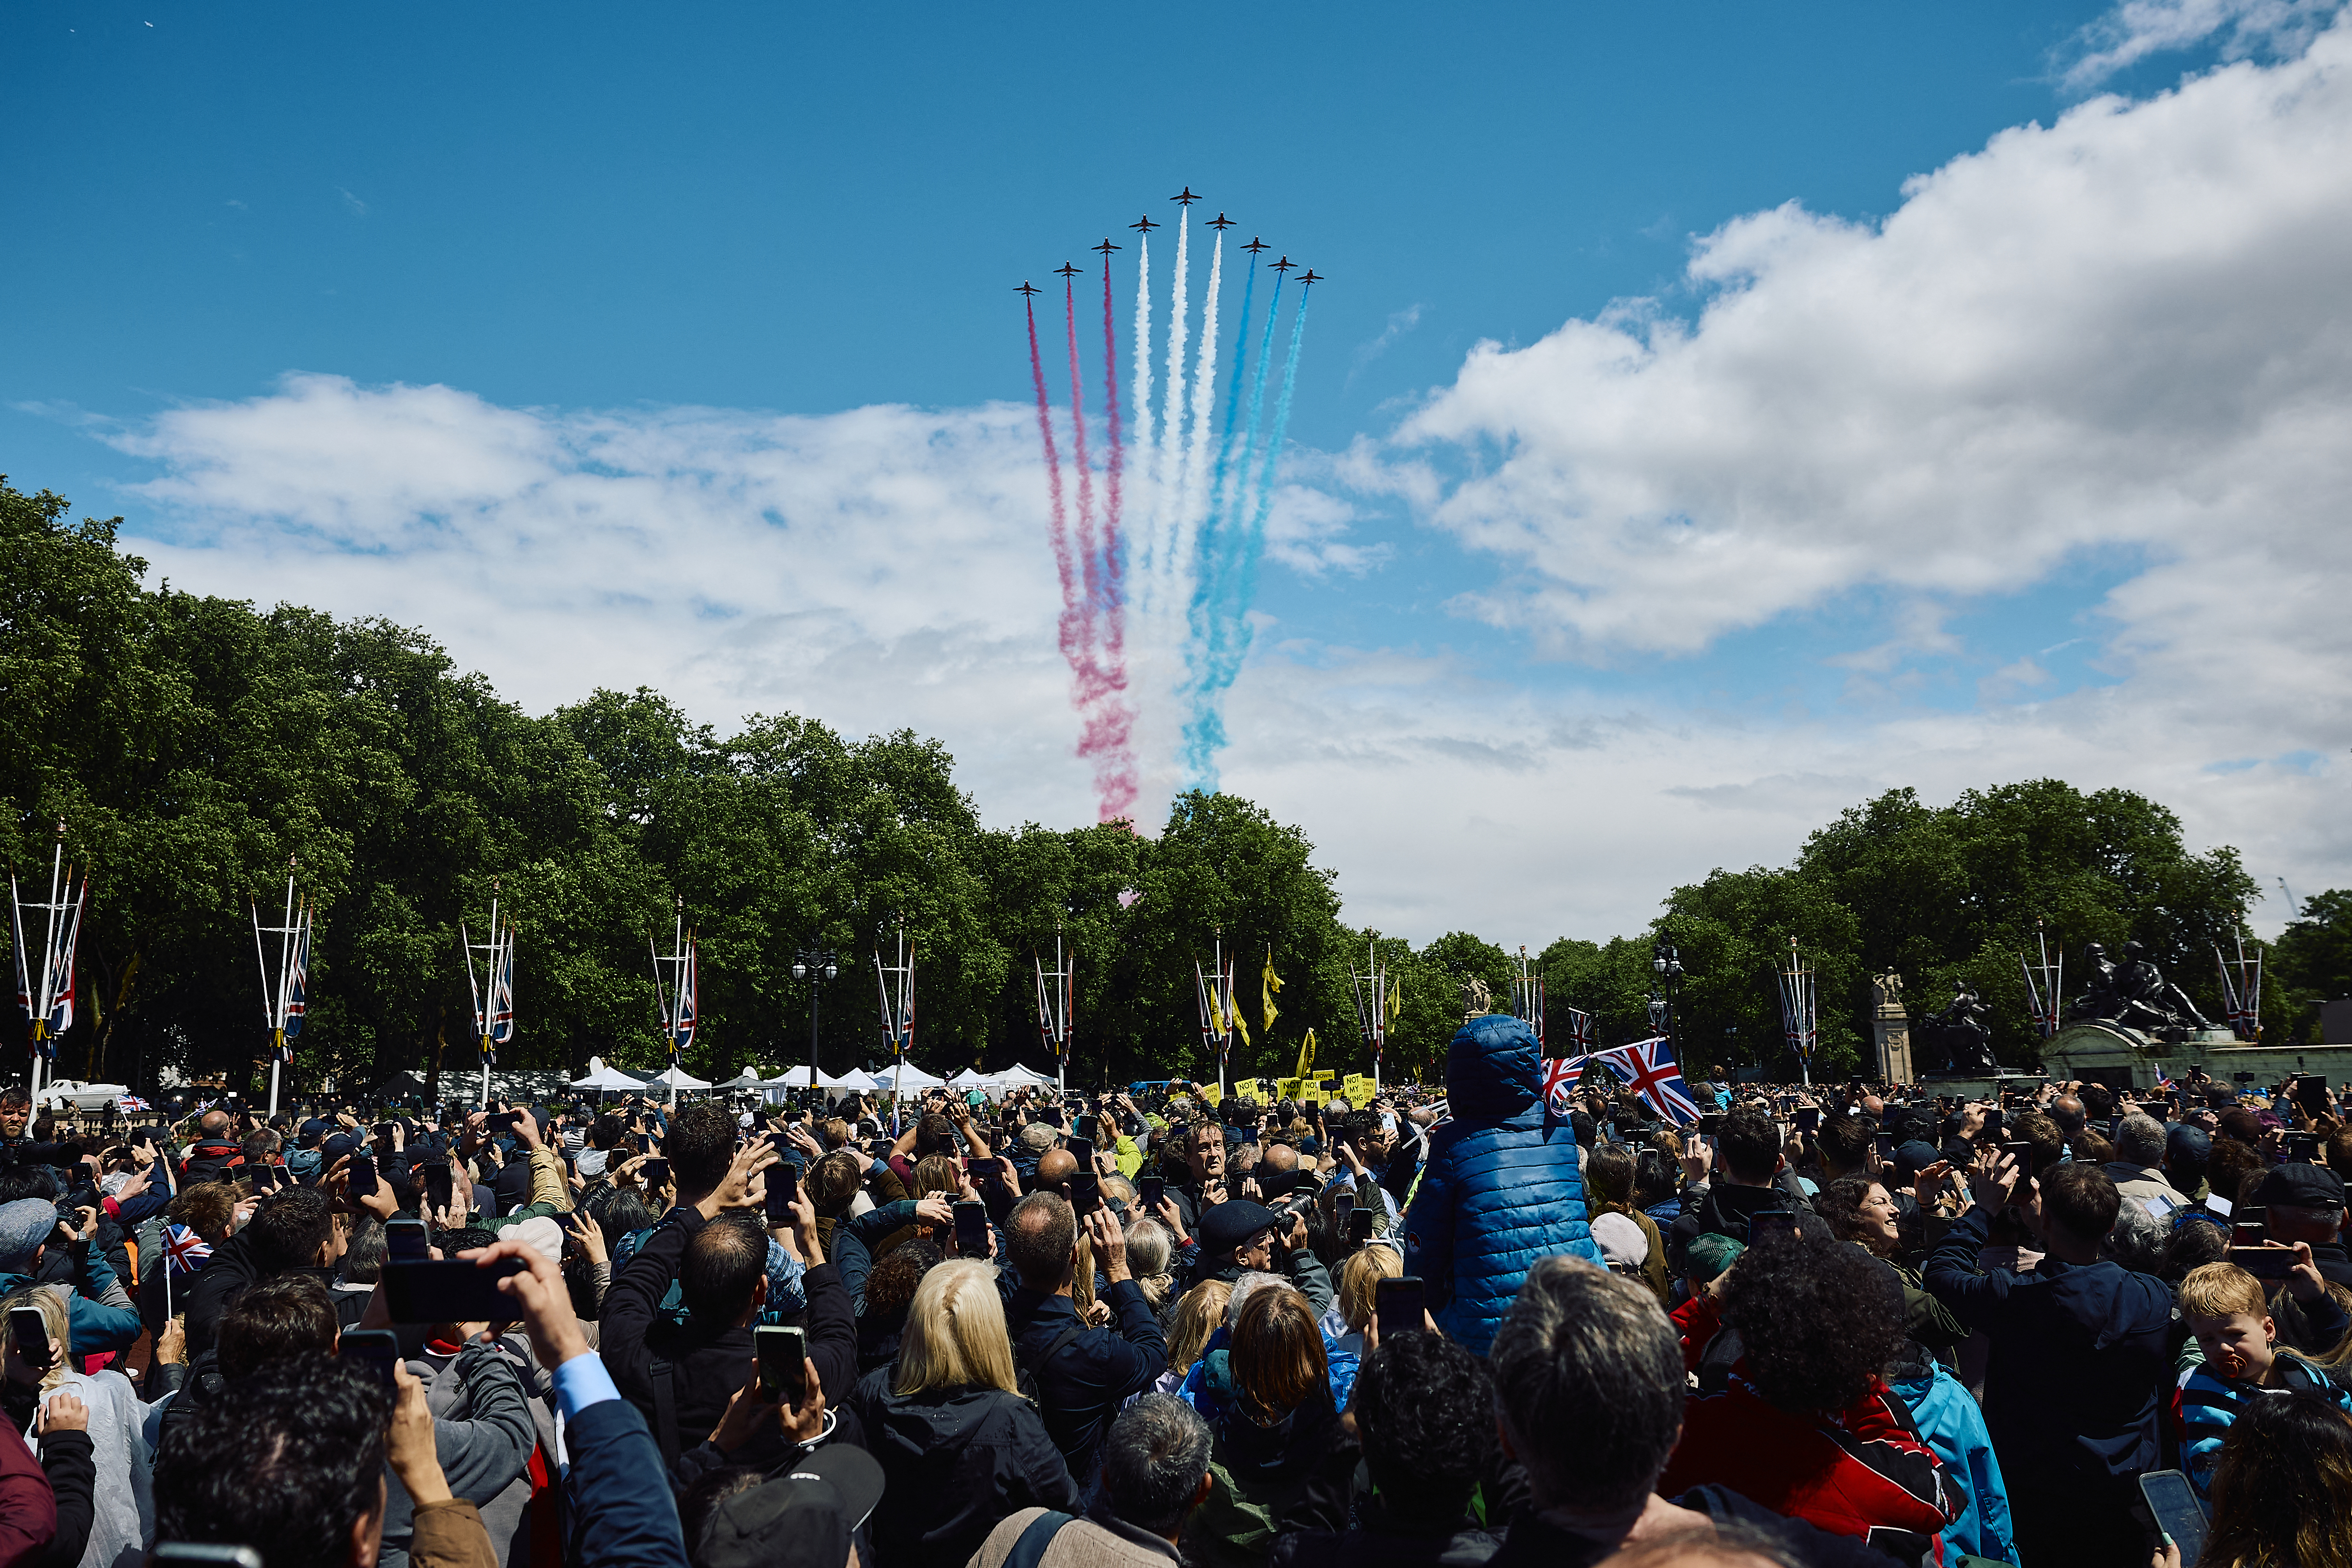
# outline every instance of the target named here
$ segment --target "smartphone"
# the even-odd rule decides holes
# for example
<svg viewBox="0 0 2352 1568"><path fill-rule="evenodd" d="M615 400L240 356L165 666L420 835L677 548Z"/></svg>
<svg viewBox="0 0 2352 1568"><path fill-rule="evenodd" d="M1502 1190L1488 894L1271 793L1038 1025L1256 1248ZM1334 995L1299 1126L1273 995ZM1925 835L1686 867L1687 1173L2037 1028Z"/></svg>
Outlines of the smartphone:
<svg viewBox="0 0 2352 1568"><path fill-rule="evenodd" d="M1372 1239L1376 1217L1373 1208L1366 1207L1355 1209L1349 1216L1349 1232L1351 1243L1359 1249Z"/></svg>
<svg viewBox="0 0 2352 1568"><path fill-rule="evenodd" d="M1080 1172L1091 1172L1094 1166L1095 1145L1089 1137L1074 1136L1069 1139L1066 1147L1076 1162Z"/></svg>
<svg viewBox="0 0 2352 1568"><path fill-rule="evenodd" d="M1801 1132L1810 1134L1817 1132L1820 1119L1819 1107L1797 1107L1793 1113L1795 1126Z"/></svg>
<svg viewBox="0 0 2352 1568"><path fill-rule="evenodd" d="M30 1367L46 1372L52 1364L50 1340L44 1314L38 1308L22 1307L10 1310L10 1333L16 1352Z"/></svg>
<svg viewBox="0 0 2352 1568"><path fill-rule="evenodd" d="M1383 1342L1399 1333L1427 1331L1424 1317L1426 1308L1424 1281L1416 1276L1381 1279L1376 1284L1376 1322Z"/></svg>
<svg viewBox="0 0 2352 1568"><path fill-rule="evenodd" d="M638 1145L638 1154L643 1155L650 1155L653 1150L653 1137L649 1134L640 1134L637 1138Z"/></svg>
<svg viewBox="0 0 2352 1568"><path fill-rule="evenodd" d="M1089 1113L1075 1118L1074 1130L1077 1138L1085 1141L1091 1145L1097 1136L1098 1116Z"/></svg>
<svg viewBox="0 0 2352 1568"><path fill-rule="evenodd" d="M2231 1228L2231 1248L2259 1248L2266 1245L2266 1225L2259 1219L2250 1220L2235 1219ZM2261 1213L2256 1210L2247 1210L2248 1213Z"/></svg>
<svg viewBox="0 0 2352 1568"><path fill-rule="evenodd" d="M453 1173L446 1163L437 1161L421 1166L424 1187L429 1207L436 1210L447 1210L454 1203L454 1186Z"/></svg>
<svg viewBox="0 0 2352 1568"><path fill-rule="evenodd" d="M2000 1146L2002 1152L2010 1156L2014 1163L2016 1174L2021 1178L2035 1175L2033 1146L2030 1142L2003 1142Z"/></svg>
<svg viewBox="0 0 2352 1568"><path fill-rule="evenodd" d="M1983 1113L1983 1124L1980 1135L1995 1142L2000 1142L2002 1128L2002 1112L1999 1106L1988 1106Z"/></svg>
<svg viewBox="0 0 2352 1568"><path fill-rule="evenodd" d="M485 1266L466 1259L394 1262L388 1259L380 1276L388 1313L395 1323L425 1323L515 1321L520 1313L516 1301L497 1289L499 1280L523 1270L526 1266L520 1259L503 1259Z"/></svg>
<svg viewBox="0 0 2352 1568"><path fill-rule="evenodd" d="M2292 1248L2242 1243L2233 1237L2233 1241L2227 1253L2227 1261L2260 1280L2276 1281L2284 1281L2291 1277L2297 1256Z"/></svg>
<svg viewBox="0 0 2352 1568"><path fill-rule="evenodd" d="M952 1205L957 1248L961 1256L984 1259L989 1254L986 1207L977 1200L961 1200Z"/></svg>
<svg viewBox="0 0 2352 1568"><path fill-rule="evenodd" d="M387 1392L397 1389L394 1367L399 1357L398 1336L391 1331L346 1329L341 1333L337 1347L337 1355L356 1360Z"/></svg>
<svg viewBox="0 0 2352 1568"><path fill-rule="evenodd" d="M2108 1117L2107 1127L2107 1137L2111 1143L2118 1136L2124 1117L2120 1115Z"/></svg>
<svg viewBox="0 0 2352 1568"><path fill-rule="evenodd" d="M1795 1212L1781 1210L1765 1210L1751 1216L1748 1228L1748 1243L1752 1248L1762 1236L1773 1233L1796 1234L1799 1218Z"/></svg>
<svg viewBox="0 0 2352 1568"><path fill-rule="evenodd" d="M2138 1479L2143 1496L2160 1530L2178 1546L2183 1564L2195 1564L2203 1555L2209 1526L2205 1510L2188 1478L2179 1470L2146 1471Z"/></svg>
<svg viewBox="0 0 2352 1568"><path fill-rule="evenodd" d="M647 1186L656 1188L667 1185L670 1179L670 1163L663 1159L650 1159L639 1167L639 1176Z"/></svg>
<svg viewBox="0 0 2352 1568"><path fill-rule="evenodd" d="M771 1228L790 1223L793 1218L793 1206L798 1199L800 1188L798 1168L787 1161L781 1161L766 1170L765 1202L766 1215Z"/></svg>
<svg viewBox="0 0 2352 1568"><path fill-rule="evenodd" d="M1334 1201L1335 1228L1345 1234L1351 1223L1356 1203L1354 1195L1349 1191L1336 1195Z"/></svg>
<svg viewBox="0 0 2352 1568"><path fill-rule="evenodd" d="M389 1140L393 1134L394 1124L389 1121L375 1123L371 1130L373 1136Z"/></svg>
<svg viewBox="0 0 2352 1568"><path fill-rule="evenodd" d="M428 1244L423 1221L410 1217L398 1217L385 1222L387 1262L428 1261Z"/></svg>
<svg viewBox="0 0 2352 1568"><path fill-rule="evenodd" d="M1139 1196L1142 1207L1149 1214L1156 1216L1165 1197L1165 1177L1160 1176L1141 1176L1139 1184Z"/></svg>
<svg viewBox="0 0 2352 1568"><path fill-rule="evenodd" d="M354 1155L350 1157L347 1168L349 1195L353 1197L372 1197L376 1191L378 1186L377 1168L373 1156Z"/></svg>
<svg viewBox="0 0 2352 1568"><path fill-rule="evenodd" d="M1070 1186L1070 1200L1076 1218L1082 1221L1090 1214L1103 1207L1098 1176L1092 1172L1082 1170L1073 1177Z"/></svg>
<svg viewBox="0 0 2352 1568"><path fill-rule="evenodd" d="M1875 1137L1876 1156L1884 1164L1892 1164L1895 1158L1896 1142L1894 1136L1888 1134L1880 1134Z"/></svg>
<svg viewBox="0 0 2352 1568"><path fill-rule="evenodd" d="M256 1195L272 1190L277 1184L275 1180L275 1168L267 1165L256 1165L247 1167L249 1179Z"/></svg>
<svg viewBox="0 0 2352 1568"><path fill-rule="evenodd" d="M754 1343L762 1392L784 1404L797 1406L805 1398L805 1332L798 1327L762 1325L754 1328Z"/></svg>
<svg viewBox="0 0 2352 1568"><path fill-rule="evenodd" d="M2289 1162L2311 1163L2317 1156L2318 1138L2315 1133L2289 1132L2284 1135L2284 1147Z"/></svg>
<svg viewBox="0 0 2352 1568"><path fill-rule="evenodd" d="M771 1131L766 1135L767 1140L780 1156L787 1156L793 1146L793 1140L788 1133L778 1131Z"/></svg>

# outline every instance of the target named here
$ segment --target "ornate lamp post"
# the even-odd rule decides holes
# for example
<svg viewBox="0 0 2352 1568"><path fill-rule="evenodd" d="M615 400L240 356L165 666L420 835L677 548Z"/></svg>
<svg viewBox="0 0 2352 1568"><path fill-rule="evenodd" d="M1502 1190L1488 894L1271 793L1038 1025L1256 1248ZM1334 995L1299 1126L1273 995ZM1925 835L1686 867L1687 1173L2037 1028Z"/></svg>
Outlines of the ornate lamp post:
<svg viewBox="0 0 2352 1568"><path fill-rule="evenodd" d="M797 949L791 972L795 980L811 980L810 1001L810 1087L813 1091L818 1084L817 1050L821 989L816 981L836 979L839 972L837 955L833 951L812 946Z"/></svg>

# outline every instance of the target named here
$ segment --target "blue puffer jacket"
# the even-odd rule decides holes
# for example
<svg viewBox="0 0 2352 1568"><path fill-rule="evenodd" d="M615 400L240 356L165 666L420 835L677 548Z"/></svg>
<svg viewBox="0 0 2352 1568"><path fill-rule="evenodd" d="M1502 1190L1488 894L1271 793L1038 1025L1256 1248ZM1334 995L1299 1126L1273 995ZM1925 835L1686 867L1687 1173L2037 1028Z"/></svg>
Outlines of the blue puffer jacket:
<svg viewBox="0 0 2352 1568"><path fill-rule="evenodd" d="M1452 1119L1433 1129L1430 1159L1406 1220L1405 1273L1424 1279L1437 1323L1473 1353L1484 1354L1531 1265L1542 1257L1563 1252L1601 1262L1590 1235L1574 1134L1564 1119L1549 1122L1543 1106L1538 1048L1526 1023L1507 1015L1487 1015L1465 1025L1451 1042L1445 1082Z"/></svg>

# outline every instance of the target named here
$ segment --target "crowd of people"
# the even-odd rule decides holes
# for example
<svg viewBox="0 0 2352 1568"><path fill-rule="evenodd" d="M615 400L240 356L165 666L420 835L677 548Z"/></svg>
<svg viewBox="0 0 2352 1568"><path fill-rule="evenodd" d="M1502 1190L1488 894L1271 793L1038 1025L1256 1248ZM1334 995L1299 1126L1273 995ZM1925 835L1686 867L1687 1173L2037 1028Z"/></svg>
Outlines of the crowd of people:
<svg viewBox="0 0 2352 1568"><path fill-rule="evenodd" d="M111 1139L77 1140L0 1092L0 1299L8 1314L1 1399L22 1440L0 1440L0 1567L112 1568L144 1559L427 1568L1287 1568L2008 1563L2021 1568L2326 1568L2352 1562L2352 1270L2342 1239L2352 1132L2326 1092L2249 1095L2204 1081L2137 1096L2038 1082L1979 1101L1913 1087L1690 1084L1695 1124L1616 1086L1556 1087L1525 1024L1498 1014L1465 1022L1438 1089L1395 1088L1361 1105L1263 1103L1180 1082L1120 1092L743 1103L297 1108L274 1118L218 1107Z"/></svg>

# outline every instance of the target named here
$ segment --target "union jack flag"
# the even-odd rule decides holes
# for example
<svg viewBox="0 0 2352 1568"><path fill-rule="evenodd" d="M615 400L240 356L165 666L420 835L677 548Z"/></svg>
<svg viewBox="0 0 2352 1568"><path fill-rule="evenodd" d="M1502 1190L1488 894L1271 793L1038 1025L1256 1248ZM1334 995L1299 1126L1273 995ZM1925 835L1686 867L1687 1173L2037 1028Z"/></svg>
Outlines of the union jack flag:
<svg viewBox="0 0 2352 1568"><path fill-rule="evenodd" d="M1568 1037L1566 1043L1573 1052L1589 1052L1595 1047L1594 1026L1591 1013L1570 1008L1564 1008L1563 1012L1567 1020Z"/></svg>
<svg viewBox="0 0 2352 1568"><path fill-rule="evenodd" d="M1550 1115L1566 1117L1573 1108L1573 1095L1590 1057L1585 1054L1569 1058L1547 1060L1542 1062L1545 1102Z"/></svg>
<svg viewBox="0 0 2352 1568"><path fill-rule="evenodd" d="M152 1110L152 1104L142 1097L131 1094L118 1096L117 1103L120 1110L127 1111L149 1112Z"/></svg>
<svg viewBox="0 0 2352 1568"><path fill-rule="evenodd" d="M1690 1125L1698 1122L1701 1113L1688 1092L1665 1038L1658 1038L1593 1053L1593 1059L1601 1062L1656 1113L1677 1125Z"/></svg>
<svg viewBox="0 0 2352 1568"><path fill-rule="evenodd" d="M173 1275L191 1275L201 1270L210 1260L213 1250L212 1246L192 1228L178 1225L167 1225L165 1231L165 1247L168 1270Z"/></svg>
<svg viewBox="0 0 2352 1568"><path fill-rule="evenodd" d="M669 1035L670 1066L677 1068L693 1040L698 1021L698 945L689 938L680 974L674 1017Z"/></svg>
<svg viewBox="0 0 2352 1568"><path fill-rule="evenodd" d="M488 1062L495 1066L497 1048L511 1040L514 1030L514 968L513 938L510 931L503 952L499 956L491 982L488 1026L485 1032Z"/></svg>

